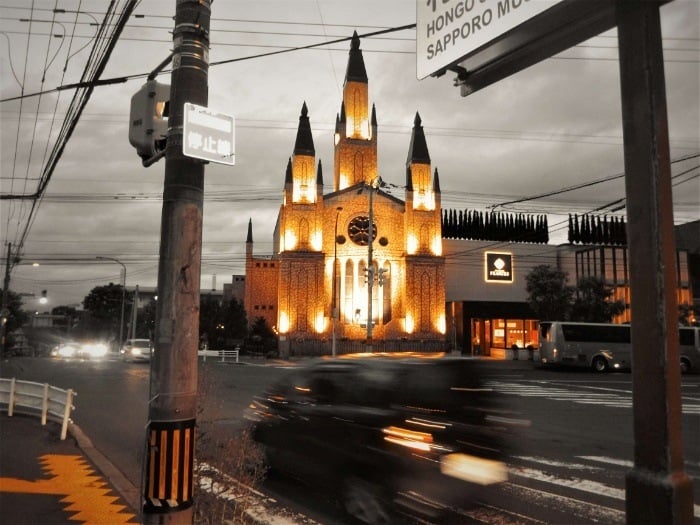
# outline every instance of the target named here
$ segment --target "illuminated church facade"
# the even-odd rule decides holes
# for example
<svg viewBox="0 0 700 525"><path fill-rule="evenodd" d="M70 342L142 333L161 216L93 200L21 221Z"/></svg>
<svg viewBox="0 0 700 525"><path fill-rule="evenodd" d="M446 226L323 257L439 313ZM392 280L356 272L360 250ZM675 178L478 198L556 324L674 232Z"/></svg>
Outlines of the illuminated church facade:
<svg viewBox="0 0 700 525"><path fill-rule="evenodd" d="M445 340L445 263L442 255L441 198L437 168L433 170L420 117L416 113L406 161L406 178L403 186L390 185L403 193L403 200L391 194L387 182L382 180L377 160L377 121L375 108L369 105L369 86L359 39L356 33L352 37L340 111L336 117L332 193L323 194L324 176L322 162L316 158L307 106L303 104L293 151L286 168L282 201L274 233L273 254L265 258L253 255L252 222L248 226L244 306L250 321L262 316L278 332L281 352L304 353L304 347L316 353L329 353L331 341L338 341L339 353L351 343L373 343L378 348L408 348L416 340L440 350ZM394 347L385 344L394 341Z"/></svg>

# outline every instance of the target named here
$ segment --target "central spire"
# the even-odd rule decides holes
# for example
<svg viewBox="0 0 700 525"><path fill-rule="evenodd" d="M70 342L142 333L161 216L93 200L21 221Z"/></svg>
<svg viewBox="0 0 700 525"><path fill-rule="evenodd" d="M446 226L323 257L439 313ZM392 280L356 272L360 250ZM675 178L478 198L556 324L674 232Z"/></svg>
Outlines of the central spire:
<svg viewBox="0 0 700 525"><path fill-rule="evenodd" d="M368 80L362 53L360 49L360 39L356 31L354 31L351 41L351 48L349 52L349 58L346 73L345 82L351 81L368 83Z"/></svg>
<svg viewBox="0 0 700 525"><path fill-rule="evenodd" d="M294 150L294 155L306 155L315 156L315 150L306 103L304 102L302 107Z"/></svg>

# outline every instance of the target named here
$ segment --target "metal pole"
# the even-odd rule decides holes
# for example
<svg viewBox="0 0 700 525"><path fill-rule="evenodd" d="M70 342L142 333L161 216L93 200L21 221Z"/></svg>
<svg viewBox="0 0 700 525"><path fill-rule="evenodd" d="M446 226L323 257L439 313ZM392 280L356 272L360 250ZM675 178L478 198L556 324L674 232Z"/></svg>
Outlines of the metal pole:
<svg viewBox="0 0 700 525"><path fill-rule="evenodd" d="M337 235L338 237L337 230L339 214L343 208L339 206L336 209L336 213L334 233L334 254L332 278L333 279L332 290L333 297L332 298L332 356L336 357L336 331L338 314L337 301Z"/></svg>
<svg viewBox="0 0 700 525"><path fill-rule="evenodd" d="M671 174L661 29L658 2L628 1L618 3L618 28L626 191L628 215L628 235L632 315L631 332L634 351L632 372L633 392L634 466L626 478L626 515L628 523L689 524L693 522L693 502L692 481L684 471L681 421L680 369L679 365L676 254L673 224Z"/></svg>
<svg viewBox="0 0 700 525"><path fill-rule="evenodd" d="M367 274L368 294L367 317L367 352L373 353L373 343L372 339L373 325L372 321L373 317L372 307L373 283L374 278L373 263L373 253L374 227L373 206L374 180L369 183L369 215L368 238L368 259Z"/></svg>
<svg viewBox="0 0 700 525"><path fill-rule="evenodd" d="M136 327L138 312L137 312L139 297L139 288L136 284L133 298L132 307L131 317L129 335L126 339L136 339Z"/></svg>
<svg viewBox="0 0 700 525"><path fill-rule="evenodd" d="M182 152L184 107L185 102L208 107L208 75L210 0L176 0L175 26L173 33L173 54L164 183L154 351L152 360L143 487L143 521L147 524L192 524L194 516L194 497L193 492L196 418L197 410L197 359L199 323L204 165L203 161L183 156Z"/></svg>

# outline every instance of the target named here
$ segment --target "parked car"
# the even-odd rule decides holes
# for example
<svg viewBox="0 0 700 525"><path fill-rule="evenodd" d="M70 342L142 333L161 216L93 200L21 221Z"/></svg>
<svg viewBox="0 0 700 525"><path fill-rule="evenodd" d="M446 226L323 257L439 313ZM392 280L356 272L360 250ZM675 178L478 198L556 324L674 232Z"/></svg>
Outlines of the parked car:
<svg viewBox="0 0 700 525"><path fill-rule="evenodd" d="M400 358L376 356L322 360L296 370L255 398L244 414L253 423L252 436L263 447L269 465L319 488L331 488L349 514L362 523L395 523L401 515L433 520L448 516L454 507L465 508L485 489L508 479L503 459L507 435L517 421L496 404L491 392L482 388L478 361L464 358Z"/></svg>
<svg viewBox="0 0 700 525"><path fill-rule="evenodd" d="M124 361L150 361L153 351L153 343L148 339L127 339L119 352Z"/></svg>

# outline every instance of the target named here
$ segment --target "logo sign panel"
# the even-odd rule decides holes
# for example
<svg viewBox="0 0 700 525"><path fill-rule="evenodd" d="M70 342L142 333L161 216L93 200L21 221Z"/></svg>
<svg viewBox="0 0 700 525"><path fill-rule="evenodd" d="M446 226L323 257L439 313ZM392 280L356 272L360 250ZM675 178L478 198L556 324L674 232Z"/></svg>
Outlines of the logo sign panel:
<svg viewBox="0 0 700 525"><path fill-rule="evenodd" d="M485 280L488 282L500 282L513 283L513 275L512 254L504 253L485 252Z"/></svg>
<svg viewBox="0 0 700 525"><path fill-rule="evenodd" d="M186 102L184 108L183 139L183 155L222 164L235 165L235 120L233 116L211 111L207 108Z"/></svg>
<svg viewBox="0 0 700 525"><path fill-rule="evenodd" d="M564 0L416 0L417 12L416 38L417 78L423 79L457 61L500 36Z"/></svg>

